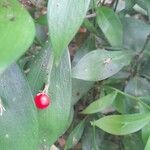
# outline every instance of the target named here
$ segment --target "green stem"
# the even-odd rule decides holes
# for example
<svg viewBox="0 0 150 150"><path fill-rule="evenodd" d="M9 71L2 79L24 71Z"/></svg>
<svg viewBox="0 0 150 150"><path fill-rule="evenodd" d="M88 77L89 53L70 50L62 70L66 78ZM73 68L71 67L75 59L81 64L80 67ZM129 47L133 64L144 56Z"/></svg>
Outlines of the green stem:
<svg viewBox="0 0 150 150"><path fill-rule="evenodd" d="M139 98L135 96L133 96L123 92L123 91L120 90L109 86L106 86L109 88L116 91L121 94L136 101L141 104L145 107L150 110L150 106L145 103Z"/></svg>
<svg viewBox="0 0 150 150"><path fill-rule="evenodd" d="M96 141L95 132L95 126L93 126L93 133L94 145L94 149L97 150L98 150Z"/></svg>

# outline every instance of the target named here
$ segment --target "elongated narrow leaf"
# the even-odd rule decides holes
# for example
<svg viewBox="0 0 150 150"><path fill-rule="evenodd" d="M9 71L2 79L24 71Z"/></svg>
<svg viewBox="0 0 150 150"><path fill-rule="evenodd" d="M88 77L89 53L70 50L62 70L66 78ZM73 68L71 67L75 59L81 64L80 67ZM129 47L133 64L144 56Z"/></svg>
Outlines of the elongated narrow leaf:
<svg viewBox="0 0 150 150"><path fill-rule="evenodd" d="M131 55L133 55L129 52L121 51L111 51L101 50L100 49L90 52L82 58L81 59L78 63L72 70L72 77L84 80L93 81L103 80L115 74L120 71L123 67L129 64L131 60Z"/></svg>
<svg viewBox="0 0 150 150"><path fill-rule="evenodd" d="M44 88L42 87L46 84L50 86L49 94L52 100L52 104L47 110L43 111L39 111L38 115L39 119L40 126L39 131L40 129L40 144L41 149L44 147L48 147L53 144L62 133L67 129L71 122L73 114L73 109L71 109L71 82L69 54L67 54L67 50L65 51L65 55L63 56L61 61L60 66L57 67L53 66L52 72L50 72L49 68L52 64L51 49L46 45L35 58L31 61L29 65L30 71L27 75L28 80L31 87L34 95ZM50 83L47 83L47 80L48 76L51 76Z"/></svg>
<svg viewBox="0 0 150 150"><path fill-rule="evenodd" d="M111 45L114 46L122 46L123 38L123 31L121 21L120 22L119 18L112 9L105 7L100 7L97 11L97 21L101 29Z"/></svg>
<svg viewBox="0 0 150 150"><path fill-rule="evenodd" d="M143 114L137 113L139 114L123 115L113 115L104 117L96 121L92 122L92 125L94 125L109 133L116 135L124 135L136 132L137 131L144 127L145 125L149 123L150 119L150 113Z"/></svg>
<svg viewBox="0 0 150 150"><path fill-rule="evenodd" d="M18 0L1 0L0 3L0 73L9 65L21 56L29 47L33 40L35 32L35 28L32 19L25 9L24 10L23 6L19 4Z"/></svg>
<svg viewBox="0 0 150 150"><path fill-rule="evenodd" d="M41 145L45 147L46 146L52 145L57 139L57 138L63 134L68 126L68 121L70 120L71 100L72 91L71 86L71 74L70 57L68 53L68 50L66 50L64 54L58 67L57 67L54 65L51 72L50 76L49 89L49 95L51 98L52 102L51 106L47 109L43 111L39 111L38 115L39 119L40 141Z"/></svg>
<svg viewBox="0 0 150 150"><path fill-rule="evenodd" d="M29 73L27 74L27 78L29 82L31 89L33 93L33 95L35 95L43 88L44 84L48 84L45 82L47 82L47 78L49 74L49 71L48 64L52 64L51 51L51 50L48 45L45 45L45 47L41 49L41 50L38 55L34 57L35 58L31 60L28 65L28 69L30 69Z"/></svg>
<svg viewBox="0 0 150 150"><path fill-rule="evenodd" d="M145 150L150 150L150 135L147 142L147 143L144 149Z"/></svg>
<svg viewBox="0 0 150 150"><path fill-rule="evenodd" d="M71 148L77 144L81 137L83 133L85 125L85 120L84 120L80 122L74 129L70 134L66 142L65 147L64 149L67 150Z"/></svg>
<svg viewBox="0 0 150 150"><path fill-rule="evenodd" d="M0 100L1 106L0 125L0 149L7 150L36 150L38 146L38 128L37 113L33 103L33 99L32 94L30 88L21 71L17 65L12 65L1 75L0 82Z"/></svg>
<svg viewBox="0 0 150 150"><path fill-rule="evenodd" d="M111 105L115 99L117 95L117 92L112 92L112 93L107 95L103 97L98 100L97 100L92 103L80 113L84 114L91 114L99 112L104 110L108 107L111 106Z"/></svg>
<svg viewBox="0 0 150 150"><path fill-rule="evenodd" d="M48 22L49 26L50 36L51 41L54 52L55 61L58 63L65 49L74 36L75 34L78 30L83 21L86 14L86 12L89 6L90 0L59 0L53 1L55 0L49 0L48 5Z"/></svg>

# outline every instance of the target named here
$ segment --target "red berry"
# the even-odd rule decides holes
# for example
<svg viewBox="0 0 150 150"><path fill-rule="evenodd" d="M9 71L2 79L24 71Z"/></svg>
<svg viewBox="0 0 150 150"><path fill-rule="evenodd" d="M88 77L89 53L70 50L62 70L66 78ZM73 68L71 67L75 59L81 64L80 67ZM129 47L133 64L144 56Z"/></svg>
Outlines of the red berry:
<svg viewBox="0 0 150 150"><path fill-rule="evenodd" d="M34 100L36 107L40 109L44 109L48 107L50 105L51 101L50 97L46 94L44 93L39 93L35 96Z"/></svg>

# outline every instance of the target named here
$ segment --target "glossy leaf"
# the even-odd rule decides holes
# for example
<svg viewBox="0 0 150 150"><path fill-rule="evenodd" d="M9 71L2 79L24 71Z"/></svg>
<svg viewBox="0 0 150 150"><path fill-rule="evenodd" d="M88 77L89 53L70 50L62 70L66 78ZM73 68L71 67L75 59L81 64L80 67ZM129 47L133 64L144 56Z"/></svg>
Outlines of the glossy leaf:
<svg viewBox="0 0 150 150"><path fill-rule="evenodd" d="M93 102L80 113L85 114L91 114L103 111L104 110L110 106L111 106L117 95L117 92L113 92L109 94Z"/></svg>
<svg viewBox="0 0 150 150"><path fill-rule="evenodd" d="M66 50L61 60L61 63L56 68L55 64L52 68L50 76L50 82L48 83L49 87L48 92L51 98L52 102L51 106L47 109L44 111L39 111L38 115L39 121L40 137L40 141L41 145L45 147L46 146L52 145L58 138L60 136L63 134L68 126L68 121L70 120L71 100L72 91L71 78L71 74L70 57L68 53L68 50Z"/></svg>
<svg viewBox="0 0 150 150"><path fill-rule="evenodd" d="M47 80L49 73L49 68L48 64L52 64L51 50L48 45L47 43L40 51L28 64L28 69L30 70L27 74L27 78L29 82L31 89L33 93L33 95L36 95L39 91L44 90L41 88L43 88L46 83L47 85Z"/></svg>
<svg viewBox="0 0 150 150"><path fill-rule="evenodd" d="M78 63L72 70L72 77L75 78L90 81L97 81L106 79L120 71L123 67L129 65L132 55L130 52L120 51L111 51L101 50L100 49L93 51L88 53L88 54L81 58L81 59Z"/></svg>
<svg viewBox="0 0 150 150"><path fill-rule="evenodd" d="M35 34L35 29L34 24L31 17L23 7L17 0L1 0L0 3L0 73L2 73L11 63L15 61L28 49L32 42Z"/></svg>
<svg viewBox="0 0 150 150"><path fill-rule="evenodd" d="M111 133L109 134L120 135L125 135L136 132L137 131L144 127L145 125L149 123L150 119L150 114L148 113L144 114L136 113L138 114L122 115L112 115L104 117L96 121L92 122L92 125L94 125L98 127L106 132Z"/></svg>
<svg viewBox="0 0 150 150"><path fill-rule="evenodd" d="M52 71L51 73L50 69L51 71L52 59L51 50L47 44L46 45L39 53L30 63L29 65L30 71L27 75L28 80L34 94L34 95L40 91L41 90L43 90L44 84L49 85L49 94L52 100L52 105L47 110L43 111L39 111L38 115L39 119L40 127L40 139L41 149L44 147L48 147L54 143L57 139L68 127L69 126L72 119L73 111L71 108L71 86L70 65L69 56L66 49L65 55L62 58L60 66L57 67L53 66ZM48 82L48 76L51 76L49 84Z"/></svg>
<svg viewBox="0 0 150 150"><path fill-rule="evenodd" d="M57 1L49 0L48 5L48 22L49 26L50 36L51 41L54 52L55 63L56 61L57 65L65 49L68 45L70 41L71 41L75 34L78 30L83 21L89 6L90 0L65 0Z"/></svg>
<svg viewBox="0 0 150 150"><path fill-rule="evenodd" d="M83 133L85 125L85 120L84 120L80 122L73 130L70 134L66 142L64 150L67 150L71 148L77 144L81 137Z"/></svg>
<svg viewBox="0 0 150 150"><path fill-rule="evenodd" d="M100 7L97 11L97 21L99 25L99 26L103 32L105 36L109 42L112 46L118 47L122 46L123 38L123 31L121 21L120 22L119 18L112 9L108 8L103 6L104 7Z"/></svg>
<svg viewBox="0 0 150 150"><path fill-rule="evenodd" d="M3 111L1 111L0 122L0 148L4 150L18 150L16 149L25 150L33 150L37 149L38 145L38 129L37 112L33 102L33 97L29 86L24 76L19 67L15 64L16 65L12 65L1 75L0 82L0 95L1 105L3 105Z"/></svg>

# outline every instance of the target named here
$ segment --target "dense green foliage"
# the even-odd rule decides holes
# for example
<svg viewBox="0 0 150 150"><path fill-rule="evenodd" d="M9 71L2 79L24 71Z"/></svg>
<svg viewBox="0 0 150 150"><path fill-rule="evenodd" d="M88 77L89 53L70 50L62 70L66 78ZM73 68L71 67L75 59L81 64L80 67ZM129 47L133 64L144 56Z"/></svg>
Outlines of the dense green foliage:
<svg viewBox="0 0 150 150"><path fill-rule="evenodd" d="M150 150L150 49L150 4L149 0L71 0L45 0L41 1L33 0L29 1L25 0L1 0L0 3L0 149L5 150L47 150L52 146L56 145L58 149L107 150ZM52 103L47 109L39 110L34 103L34 96L42 91L50 96Z"/></svg>

